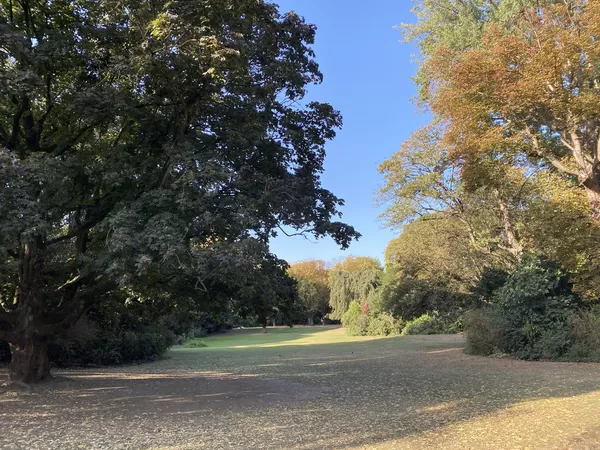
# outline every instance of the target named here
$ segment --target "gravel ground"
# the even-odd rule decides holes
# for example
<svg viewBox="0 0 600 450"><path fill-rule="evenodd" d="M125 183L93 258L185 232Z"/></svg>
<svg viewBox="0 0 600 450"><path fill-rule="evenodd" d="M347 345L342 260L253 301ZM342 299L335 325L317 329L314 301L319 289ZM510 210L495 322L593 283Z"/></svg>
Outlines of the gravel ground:
<svg viewBox="0 0 600 450"><path fill-rule="evenodd" d="M55 371L56 379L31 391L0 392L0 449L312 449L600 449L600 365L532 362L474 357L464 355L462 336L416 336L379 339L347 338L341 329L294 329L265 344L251 344L264 338L249 333L232 340L215 340L215 345L199 349L174 349L165 360L141 365L99 369ZM0 384L6 375L0 368Z"/></svg>

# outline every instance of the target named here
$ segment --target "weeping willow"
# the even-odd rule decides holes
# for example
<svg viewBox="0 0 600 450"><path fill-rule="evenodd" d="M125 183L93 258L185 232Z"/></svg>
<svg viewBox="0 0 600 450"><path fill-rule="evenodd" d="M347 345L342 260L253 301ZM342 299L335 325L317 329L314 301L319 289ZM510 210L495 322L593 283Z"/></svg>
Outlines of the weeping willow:
<svg viewBox="0 0 600 450"><path fill-rule="evenodd" d="M334 320L340 320L344 312L348 309L350 302L355 300L361 304L365 303L368 296L372 292L378 287L382 273L382 269L368 269L359 271L339 270L331 270L329 275L330 293L330 305L331 309L330 318Z"/></svg>

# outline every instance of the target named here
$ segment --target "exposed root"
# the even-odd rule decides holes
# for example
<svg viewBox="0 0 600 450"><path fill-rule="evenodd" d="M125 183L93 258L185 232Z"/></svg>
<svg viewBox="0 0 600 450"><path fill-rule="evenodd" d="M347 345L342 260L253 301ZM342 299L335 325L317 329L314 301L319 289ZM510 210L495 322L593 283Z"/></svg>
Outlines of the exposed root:
<svg viewBox="0 0 600 450"><path fill-rule="evenodd" d="M18 388L30 391L33 389L31 385L21 381L15 380L9 380L1 385L0 387L1 387L3 391L8 391L15 390L15 388Z"/></svg>

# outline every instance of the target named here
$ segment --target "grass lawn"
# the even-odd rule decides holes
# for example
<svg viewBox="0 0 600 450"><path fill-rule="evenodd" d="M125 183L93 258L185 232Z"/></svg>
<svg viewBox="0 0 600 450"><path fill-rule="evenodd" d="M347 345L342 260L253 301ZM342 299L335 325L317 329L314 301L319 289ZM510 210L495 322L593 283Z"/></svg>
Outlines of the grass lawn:
<svg viewBox="0 0 600 450"><path fill-rule="evenodd" d="M209 347L196 349L174 348L167 359L143 365L96 369L56 371L57 380L32 392L0 393L0 448L89 449L315 449L581 449L600 448L600 365L532 362L474 357L463 354L462 336L415 336L384 338L347 337L342 329L322 327L271 328L266 336L260 329L241 330L205 339Z"/></svg>
<svg viewBox="0 0 600 450"><path fill-rule="evenodd" d="M209 349L272 347L279 346L304 345L331 344L353 342L364 342L368 340L379 339L374 337L348 336L340 327L325 327L317 326L313 327L303 326L295 326L294 328L284 327L268 328L268 332L264 333L262 328L238 329L232 330L226 333L213 335L201 339L209 346L201 349L205 351ZM182 349L176 347L173 351L178 351ZM184 349L186 352L190 349Z"/></svg>

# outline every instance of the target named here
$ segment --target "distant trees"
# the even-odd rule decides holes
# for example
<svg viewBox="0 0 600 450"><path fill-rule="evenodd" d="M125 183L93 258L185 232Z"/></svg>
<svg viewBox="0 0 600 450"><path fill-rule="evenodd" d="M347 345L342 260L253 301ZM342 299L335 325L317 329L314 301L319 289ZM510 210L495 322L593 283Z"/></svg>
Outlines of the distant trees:
<svg viewBox="0 0 600 450"><path fill-rule="evenodd" d="M297 284L298 297L301 314L306 317L308 325L313 325L317 318L323 319L329 311L329 301L330 293L328 277L328 270L324 262L319 260L308 260L292 264L288 270L289 275L296 280Z"/></svg>
<svg viewBox="0 0 600 450"><path fill-rule="evenodd" d="M358 257L350 256L331 267L329 271L330 302L331 310L330 317L335 320L340 320L352 301L356 301L360 304L366 304L368 298L375 290L379 284L383 270L380 263L377 259L368 257Z"/></svg>

